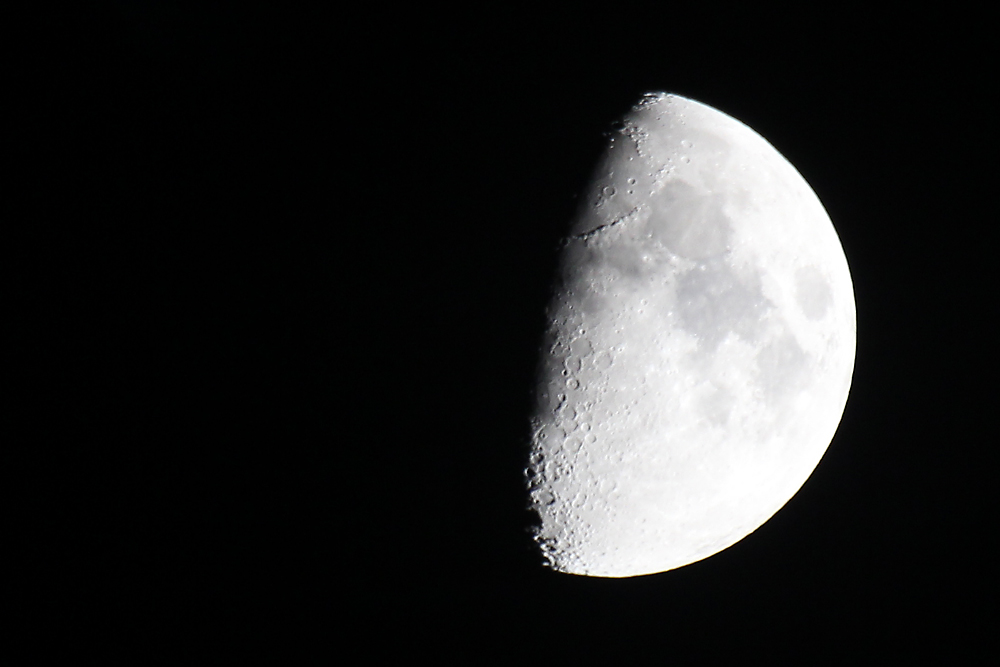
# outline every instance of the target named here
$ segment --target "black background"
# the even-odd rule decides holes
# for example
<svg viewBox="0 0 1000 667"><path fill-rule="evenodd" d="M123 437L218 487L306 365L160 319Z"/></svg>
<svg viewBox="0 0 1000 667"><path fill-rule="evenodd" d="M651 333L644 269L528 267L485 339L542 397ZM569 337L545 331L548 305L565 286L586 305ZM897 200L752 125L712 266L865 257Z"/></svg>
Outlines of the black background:
<svg viewBox="0 0 1000 667"><path fill-rule="evenodd" d="M737 657L782 665L953 659L982 650L994 620L992 471L996 396L990 327L996 283L990 257L995 240L996 73L983 15L742 11L622 6L548 13L493 5L457 12L372 8L366 15L294 11L260 3L185 4L101 2L24 21L7 63L17 121L5 128L6 158L16 170L6 205L14 268L11 312L17 385L14 473L25 489L15 504L28 594L22 613L39 652L74 649L158 664L279 652L318 659L434 657L446 663L481 664L488 657L589 664L603 657L717 665ZM854 382L841 426L823 461L798 494L759 531L716 556L673 572L620 581L550 573L532 549L521 479L532 375L557 245L613 121L648 91L674 92L714 106L756 129L796 166L824 202L842 240L857 298L858 346Z"/></svg>

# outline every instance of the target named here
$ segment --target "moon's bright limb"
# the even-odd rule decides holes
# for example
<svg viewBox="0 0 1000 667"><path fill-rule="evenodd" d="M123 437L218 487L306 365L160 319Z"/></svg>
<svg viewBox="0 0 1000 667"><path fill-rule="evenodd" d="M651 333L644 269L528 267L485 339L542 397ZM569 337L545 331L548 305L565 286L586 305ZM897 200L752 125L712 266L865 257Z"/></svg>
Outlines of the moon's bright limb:
<svg viewBox="0 0 1000 667"><path fill-rule="evenodd" d="M647 95L615 130L565 245L559 290L553 300L542 362L528 480L531 502L540 519L535 536L550 566L563 572L608 577L625 577L665 571L698 561L731 546L763 524L795 494L821 459L840 421L853 375L856 328L852 281L840 241L820 201L799 173L768 142L744 124L708 106L674 95Z"/></svg>

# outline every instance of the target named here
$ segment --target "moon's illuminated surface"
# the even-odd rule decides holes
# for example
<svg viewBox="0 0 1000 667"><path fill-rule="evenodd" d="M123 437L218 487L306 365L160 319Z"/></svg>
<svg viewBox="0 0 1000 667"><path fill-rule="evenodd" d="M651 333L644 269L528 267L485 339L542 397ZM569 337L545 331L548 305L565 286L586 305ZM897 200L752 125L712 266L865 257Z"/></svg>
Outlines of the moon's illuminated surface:
<svg viewBox="0 0 1000 667"><path fill-rule="evenodd" d="M801 175L764 139L744 124L706 105L674 95L646 95L612 135L566 244L542 358L528 479L532 506L540 516L535 538L551 568L569 573L621 578L669 570L703 559L736 543L764 523L795 494L819 462L835 432L845 406L853 372L856 329L852 281L842 247L826 211Z"/></svg>

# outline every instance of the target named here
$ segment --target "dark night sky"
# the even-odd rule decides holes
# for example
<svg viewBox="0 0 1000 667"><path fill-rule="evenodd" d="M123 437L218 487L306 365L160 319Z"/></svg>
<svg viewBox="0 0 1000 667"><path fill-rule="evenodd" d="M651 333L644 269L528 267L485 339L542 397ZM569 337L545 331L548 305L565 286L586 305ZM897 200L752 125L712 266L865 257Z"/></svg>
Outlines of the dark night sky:
<svg viewBox="0 0 1000 667"><path fill-rule="evenodd" d="M201 655L221 658L273 649L327 660L362 648L370 658L432 656L475 665L482 653L586 664L600 656L714 664L748 656L772 664L818 664L957 657L984 647L996 598L991 574L995 392L987 322L994 313L994 188L996 60L974 15L725 14L722 9L540 13L497 7L458 14L382 9L366 16L276 11L263 3L216 3L211 10L163 0L142 5L111 1L28 21L10 62L21 119L4 130L8 156L19 168L7 205L16 261L13 329L23 375L23 529L29 602L23 615L45 651L71 644L156 665ZM843 421L823 461L793 500L753 535L710 559L673 572L621 581L564 576L544 570L530 545L521 482L529 392L556 246L612 123L645 92L663 90L703 101L749 124L788 158L817 192L840 234L855 285L859 330L855 378Z"/></svg>

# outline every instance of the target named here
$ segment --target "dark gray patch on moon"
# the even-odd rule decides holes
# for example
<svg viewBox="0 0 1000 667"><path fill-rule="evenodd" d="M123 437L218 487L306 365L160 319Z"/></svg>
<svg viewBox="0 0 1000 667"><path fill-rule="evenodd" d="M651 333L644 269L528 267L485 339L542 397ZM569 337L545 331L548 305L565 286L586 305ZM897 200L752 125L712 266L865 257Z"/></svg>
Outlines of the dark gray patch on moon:
<svg viewBox="0 0 1000 667"><path fill-rule="evenodd" d="M757 384L763 389L765 401L773 405L801 391L809 383L808 367L809 357L792 334L784 334L768 344L756 354L757 370Z"/></svg>
<svg viewBox="0 0 1000 667"><path fill-rule="evenodd" d="M672 270L669 257L660 249L654 248L647 238L611 228L599 230L588 238L576 238L566 245L564 252L563 273L563 283L577 293L574 303L584 316L598 316L608 310L609 302L607 297L595 291L595 284L605 289L614 282L619 288L642 290Z"/></svg>
<svg viewBox="0 0 1000 667"><path fill-rule="evenodd" d="M724 387L713 387L712 391L700 399L697 406L700 414L711 424L715 426L725 426L728 422L734 405L736 401L734 394Z"/></svg>
<svg viewBox="0 0 1000 667"><path fill-rule="evenodd" d="M800 308L807 318L814 321L822 318L828 310L832 302L832 294L829 282L815 266L807 266L797 270L795 275L796 287L796 300Z"/></svg>
<svg viewBox="0 0 1000 667"><path fill-rule="evenodd" d="M723 197L718 194L701 192L684 181L674 181L667 184L650 199L649 205L652 212L647 224L650 236L681 257L693 259L704 259L720 255L729 249L732 232L731 222L722 209Z"/></svg>
<svg viewBox="0 0 1000 667"><path fill-rule="evenodd" d="M728 266L720 262L707 262L685 273L678 281L677 296L677 306L681 327L709 349L714 349L731 332L745 340L757 340L766 313L774 306L763 294L759 274L743 277L738 275Z"/></svg>

